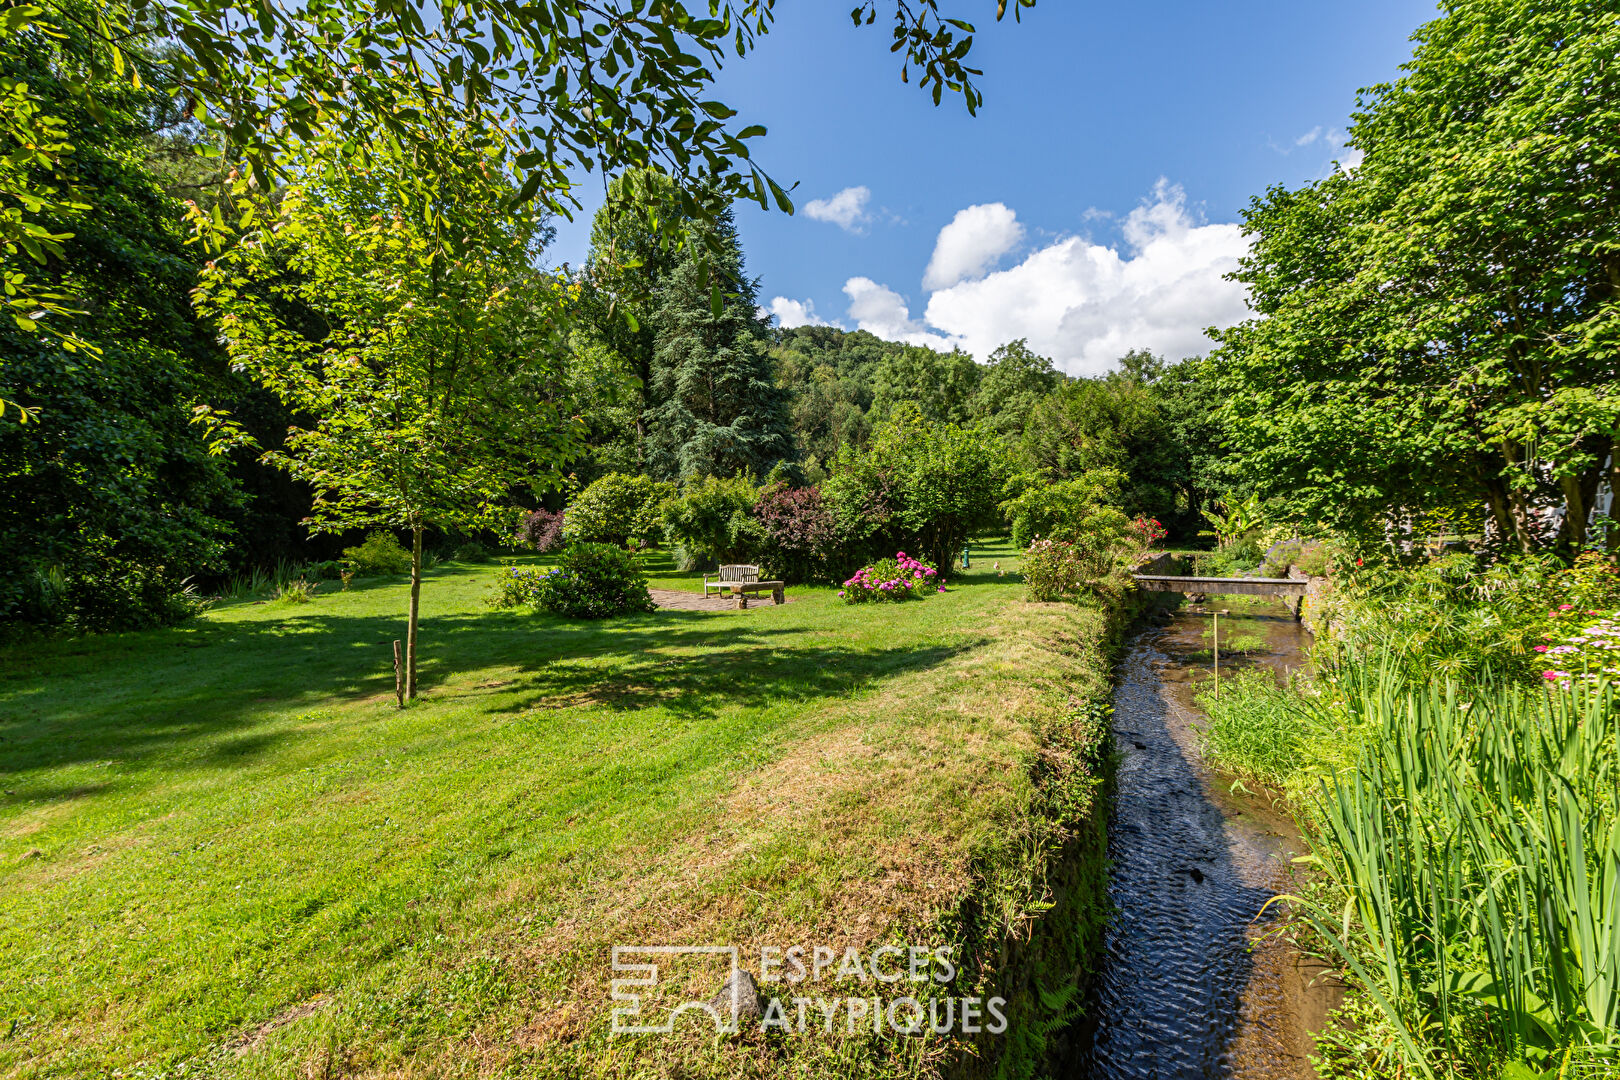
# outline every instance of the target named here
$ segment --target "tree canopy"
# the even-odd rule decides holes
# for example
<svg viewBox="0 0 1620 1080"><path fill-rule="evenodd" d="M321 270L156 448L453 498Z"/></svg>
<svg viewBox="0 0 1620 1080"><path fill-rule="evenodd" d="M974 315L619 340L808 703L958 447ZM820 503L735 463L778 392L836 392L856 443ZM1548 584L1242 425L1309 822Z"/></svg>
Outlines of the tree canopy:
<svg viewBox="0 0 1620 1080"><path fill-rule="evenodd" d="M1399 80L1363 92L1349 138L1361 161L1300 190L1273 189L1244 215L1254 245L1237 276L1248 285L1258 317L1220 334L1219 366L1230 438L1260 490L1297 518L1377 532L1405 518L1479 508L1505 543L1521 550L1581 546L1597 490L1620 434L1620 218L1620 22L1608 3L1539 4L1526 0L1465 0L1417 32L1417 51Z"/></svg>

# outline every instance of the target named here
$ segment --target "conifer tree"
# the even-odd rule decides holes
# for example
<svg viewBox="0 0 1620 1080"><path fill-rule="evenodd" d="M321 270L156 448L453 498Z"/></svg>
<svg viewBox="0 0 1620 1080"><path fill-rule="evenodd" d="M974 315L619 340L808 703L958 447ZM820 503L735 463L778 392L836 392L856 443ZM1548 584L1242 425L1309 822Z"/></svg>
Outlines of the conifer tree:
<svg viewBox="0 0 1620 1080"><path fill-rule="evenodd" d="M757 282L746 277L732 214L723 212L713 245L693 244L658 289L654 320L657 338L648 424L648 470L657 477L687 479L706 476L765 475L777 462L791 457L793 446L787 394L776 382L765 344L765 321L757 312Z"/></svg>

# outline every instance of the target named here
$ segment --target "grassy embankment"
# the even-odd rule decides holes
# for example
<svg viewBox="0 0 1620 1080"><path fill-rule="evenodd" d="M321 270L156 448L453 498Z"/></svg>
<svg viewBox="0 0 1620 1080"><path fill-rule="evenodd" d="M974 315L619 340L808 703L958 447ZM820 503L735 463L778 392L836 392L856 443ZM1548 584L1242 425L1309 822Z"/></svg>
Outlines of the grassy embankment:
<svg viewBox="0 0 1620 1080"><path fill-rule="evenodd" d="M233 602L172 630L10 647L0 658L0 1071L10 1076L577 1075L925 1075L963 1049L949 1040L848 1035L609 1037L609 948L616 943L737 943L756 974L759 945L955 944L998 968L965 970L951 993L1007 993L1014 1025L1008 1039L979 1042L979 1052L1038 1055L1044 1025L1099 929L1102 878L1098 799L1108 626L1096 609L1023 603L1017 581L977 571L926 602L847 608L826 588L791 589L789 605L723 613L660 612L586 624L483 606L492 568L451 564L433 571L423 591L424 698L403 712L393 706L389 643L401 633L405 585L370 581L302 605ZM675 987L708 997L718 974L670 971ZM692 587L666 569L654 586ZM872 994L870 984L816 992Z"/></svg>

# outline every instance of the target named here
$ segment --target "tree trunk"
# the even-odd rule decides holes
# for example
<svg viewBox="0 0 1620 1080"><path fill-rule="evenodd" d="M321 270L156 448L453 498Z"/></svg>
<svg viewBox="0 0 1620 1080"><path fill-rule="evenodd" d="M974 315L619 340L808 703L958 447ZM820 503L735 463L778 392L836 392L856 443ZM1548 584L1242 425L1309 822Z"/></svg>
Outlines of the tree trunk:
<svg viewBox="0 0 1620 1080"><path fill-rule="evenodd" d="M413 700L417 695L417 639L422 562L422 528L419 524L412 527L413 538L410 597L408 622L406 672L406 700Z"/></svg>

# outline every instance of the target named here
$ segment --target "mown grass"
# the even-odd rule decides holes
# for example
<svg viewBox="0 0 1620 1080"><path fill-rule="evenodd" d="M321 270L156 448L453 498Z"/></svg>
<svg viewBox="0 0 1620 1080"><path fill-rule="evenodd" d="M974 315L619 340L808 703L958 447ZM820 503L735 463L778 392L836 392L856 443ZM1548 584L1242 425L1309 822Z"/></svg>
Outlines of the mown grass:
<svg viewBox="0 0 1620 1080"><path fill-rule="evenodd" d="M483 605L494 566L436 568L423 588L422 699L405 711L394 708L390 642L403 634L404 583L370 580L301 604L232 601L177 629L9 647L0 658L0 1074L43 1077L120 1076L818 1074L829 1055L850 1057L846 1074L922 1067L928 1053L813 1040L661 1043L606 1038L611 943L704 941L868 945L905 933L961 934L966 922L1012 927L1037 912L1055 832L1043 758L1065 710L1106 691L1105 618L1093 609L1022 603L1016 576L957 575L949 592L919 603L846 608L825 588L790 589L791 604L724 613L659 612L589 624ZM697 586L657 566L654 587ZM1014 558L1005 546L982 553L982 567Z"/></svg>

